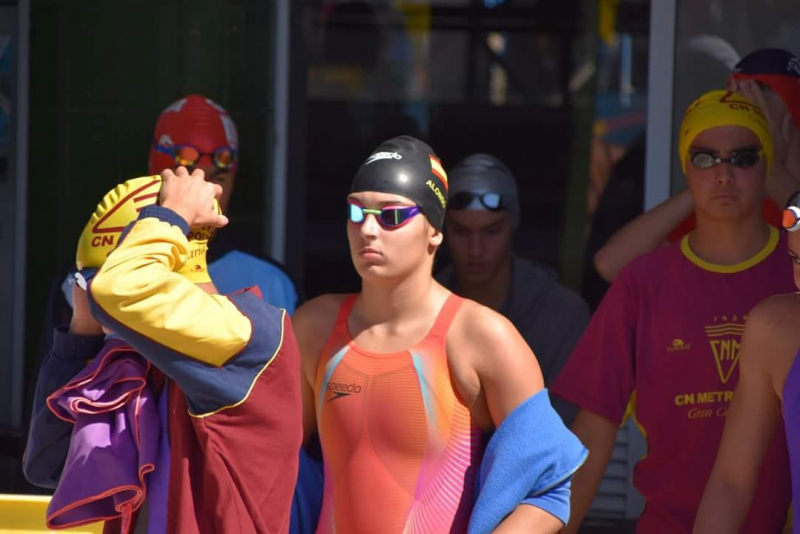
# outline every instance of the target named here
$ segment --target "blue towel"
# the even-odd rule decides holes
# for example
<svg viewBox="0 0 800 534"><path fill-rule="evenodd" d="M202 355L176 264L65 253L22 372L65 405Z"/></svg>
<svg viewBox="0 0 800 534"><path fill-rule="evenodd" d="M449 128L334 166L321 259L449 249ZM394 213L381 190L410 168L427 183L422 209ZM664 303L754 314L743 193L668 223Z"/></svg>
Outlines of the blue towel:
<svg viewBox="0 0 800 534"><path fill-rule="evenodd" d="M523 502L544 509L566 524L569 517L569 485L571 478L588 457L588 452L575 435L566 428L550 403L548 391L544 389L525 401L507 416L490 440L480 467L476 491L477 495L468 530L468 534L486 534L491 532Z"/></svg>

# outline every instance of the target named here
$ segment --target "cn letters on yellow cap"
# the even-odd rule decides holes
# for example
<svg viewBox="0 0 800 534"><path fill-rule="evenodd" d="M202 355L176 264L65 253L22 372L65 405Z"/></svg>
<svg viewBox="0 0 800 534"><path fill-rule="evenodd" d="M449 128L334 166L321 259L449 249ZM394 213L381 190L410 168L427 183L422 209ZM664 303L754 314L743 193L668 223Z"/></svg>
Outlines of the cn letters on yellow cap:
<svg viewBox="0 0 800 534"><path fill-rule="evenodd" d="M130 222L136 219L142 209L157 202L162 181L159 175L131 179L117 186L106 194L98 205L82 232L77 248L76 263L78 269L97 268L103 264L107 257L116 247L122 232ZM186 261L179 272L194 283L206 283L211 281L207 268L206 253L213 228L209 227L192 228L189 236L189 253ZM215 208L217 212L222 213L218 203L215 199Z"/></svg>

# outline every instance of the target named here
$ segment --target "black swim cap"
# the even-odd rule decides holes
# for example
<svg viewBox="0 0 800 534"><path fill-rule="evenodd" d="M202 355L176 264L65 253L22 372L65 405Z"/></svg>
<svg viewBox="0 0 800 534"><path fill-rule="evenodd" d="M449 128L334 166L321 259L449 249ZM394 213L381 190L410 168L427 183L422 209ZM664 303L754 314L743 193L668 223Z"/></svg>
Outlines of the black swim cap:
<svg viewBox="0 0 800 534"><path fill-rule="evenodd" d="M442 231L447 203L448 187L447 176L440 162L429 145L411 136L399 136L381 143L360 167L352 183L351 193L364 192L368 191L400 195L416 203L432 225Z"/></svg>
<svg viewBox="0 0 800 534"><path fill-rule="evenodd" d="M766 74L767 75L782 75L796 78L800 78L800 59L789 51L781 49L776 49L764 48L752 52L740 60L733 68L733 72L754 75Z"/></svg>

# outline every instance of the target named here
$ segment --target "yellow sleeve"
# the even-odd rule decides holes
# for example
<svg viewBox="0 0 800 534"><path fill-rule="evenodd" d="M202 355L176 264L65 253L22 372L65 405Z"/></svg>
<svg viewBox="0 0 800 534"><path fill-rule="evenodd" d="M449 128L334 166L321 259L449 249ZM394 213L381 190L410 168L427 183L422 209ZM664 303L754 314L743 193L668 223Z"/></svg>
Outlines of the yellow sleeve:
<svg viewBox="0 0 800 534"><path fill-rule="evenodd" d="M185 227L185 222L168 209L154 206L145 209L138 220L128 228L119 245L109 256L89 286L93 312L99 321L124 337L144 337L162 346L168 352L176 353L218 367L223 365L248 345L253 332L252 322L226 296L210 295L176 272L187 258L189 246L181 226L173 220L176 216Z"/></svg>

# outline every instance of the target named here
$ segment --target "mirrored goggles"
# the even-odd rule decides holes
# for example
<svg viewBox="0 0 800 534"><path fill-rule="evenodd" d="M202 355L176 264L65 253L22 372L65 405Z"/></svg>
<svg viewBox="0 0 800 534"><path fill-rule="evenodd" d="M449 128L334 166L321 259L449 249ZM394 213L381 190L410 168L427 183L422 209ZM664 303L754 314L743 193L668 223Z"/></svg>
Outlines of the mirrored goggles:
<svg viewBox="0 0 800 534"><path fill-rule="evenodd" d="M350 221L355 224L362 224L365 220L367 214L374 215L381 226L388 229L395 229L404 225L421 212L418 206L389 206L378 209L368 209L352 201L348 201L348 217Z"/></svg>
<svg viewBox="0 0 800 534"><path fill-rule="evenodd" d="M166 146L154 143L155 150L168 155L172 158L176 166L183 166L188 168L196 166L203 156L208 156L216 167L223 170L229 170L236 164L237 156L237 150L232 147L226 146L220 147L210 153L201 152L199 149L191 145L182 145Z"/></svg>

